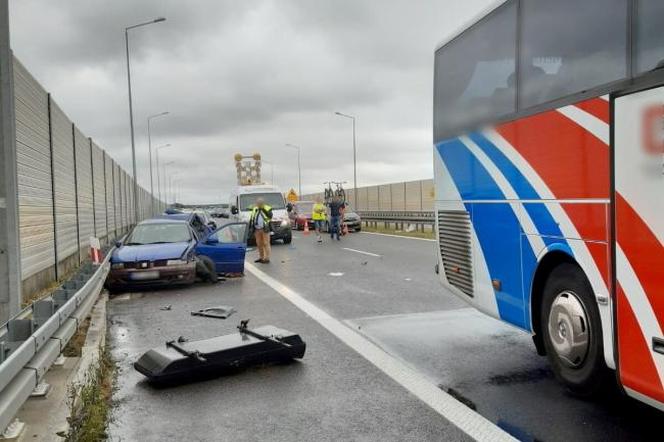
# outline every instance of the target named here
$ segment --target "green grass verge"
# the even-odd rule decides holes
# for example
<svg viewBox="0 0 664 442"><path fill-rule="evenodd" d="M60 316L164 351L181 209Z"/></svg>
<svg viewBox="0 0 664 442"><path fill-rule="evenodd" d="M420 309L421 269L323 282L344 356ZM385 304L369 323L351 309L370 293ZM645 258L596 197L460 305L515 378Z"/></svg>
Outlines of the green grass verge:
<svg viewBox="0 0 664 442"><path fill-rule="evenodd" d="M435 239L435 234L431 231L425 230L425 232L417 231L410 232L399 230L392 228L386 228L380 225L377 227L363 226L362 230L366 232L382 233L408 237L412 237L430 239Z"/></svg>
<svg viewBox="0 0 664 442"><path fill-rule="evenodd" d="M116 367L107 348L103 348L100 353L100 358L98 366L91 369L86 378L86 383L77 390L71 392L70 405L69 430L64 436L65 442L90 442L108 440L107 429L112 407L112 395L115 383Z"/></svg>

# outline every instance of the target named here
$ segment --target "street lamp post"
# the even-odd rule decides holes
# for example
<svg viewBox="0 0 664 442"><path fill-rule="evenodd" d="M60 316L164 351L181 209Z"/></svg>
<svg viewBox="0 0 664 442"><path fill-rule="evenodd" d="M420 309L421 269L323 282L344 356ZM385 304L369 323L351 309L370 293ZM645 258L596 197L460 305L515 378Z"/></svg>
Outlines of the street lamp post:
<svg viewBox="0 0 664 442"><path fill-rule="evenodd" d="M163 165L164 169L164 176L165 174L164 187L165 187L164 192L166 201L168 204L169 199L170 187L170 176L168 176L166 172L168 166L175 164L175 161L170 161ZM166 181L168 178L168 186L166 185L167 181Z"/></svg>
<svg viewBox="0 0 664 442"><path fill-rule="evenodd" d="M289 143L285 145L288 147L291 147L297 150L298 166L298 189L299 197L303 196L302 195L301 180L301 163L300 159L301 155L301 150L300 146L294 145Z"/></svg>
<svg viewBox="0 0 664 442"><path fill-rule="evenodd" d="M125 28L126 57L128 88L129 108L130 130L132 154L133 186L135 195L138 195L138 187L136 165L135 140L134 131L132 96L131 83L130 68L129 45L128 31L140 27L165 21L166 19L162 17L150 21L137 24ZM136 197L134 200L134 210L135 218L138 213L138 201Z"/></svg>
<svg viewBox="0 0 664 442"><path fill-rule="evenodd" d="M158 189L158 200L161 201L161 185L159 160L159 154L160 150L166 148L171 147L171 143L167 144L166 144L159 146L155 149L156 151L156 163L157 167Z"/></svg>
<svg viewBox="0 0 664 442"><path fill-rule="evenodd" d="M152 158L151 135L151 131L150 124L152 119L168 115L170 112L164 112L152 115L147 118L148 137L149 151L150 188L151 197L151 210L154 215L154 202L153 195L154 197L153 178Z"/></svg>
<svg viewBox="0 0 664 442"><path fill-rule="evenodd" d="M343 117L348 118L352 120L353 145L353 176L354 180L353 182L354 186L353 199L354 199L353 203L355 210L359 210L357 203L357 172L356 163L357 165L356 156L356 117L351 115L346 114L339 112L335 112L336 115Z"/></svg>

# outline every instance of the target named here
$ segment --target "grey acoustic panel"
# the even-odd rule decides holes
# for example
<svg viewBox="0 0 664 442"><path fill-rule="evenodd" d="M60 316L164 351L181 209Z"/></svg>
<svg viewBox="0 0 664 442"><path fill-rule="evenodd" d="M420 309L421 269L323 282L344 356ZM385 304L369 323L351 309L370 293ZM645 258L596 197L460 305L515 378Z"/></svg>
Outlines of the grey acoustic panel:
<svg viewBox="0 0 664 442"><path fill-rule="evenodd" d="M113 167L113 161L105 151L104 156L104 160L105 182L107 223L109 234L111 237L115 237L116 233L115 206L114 200Z"/></svg>
<svg viewBox="0 0 664 442"><path fill-rule="evenodd" d="M94 190L93 194L94 200L95 226L95 236L99 238L103 238L107 236L108 232L107 227L106 210L107 208L106 199L104 159L104 152L96 143L91 142L92 163L93 171L93 182Z"/></svg>
<svg viewBox="0 0 664 442"><path fill-rule="evenodd" d="M14 59L14 76L18 193L22 278L25 279L55 264L55 256L53 206L50 145L48 113L48 96L46 92L19 61Z"/></svg>
<svg viewBox="0 0 664 442"><path fill-rule="evenodd" d="M74 171L74 151L72 123L55 101L51 100L51 130L53 150L54 193L56 238L56 243L58 260L62 261L74 254L78 253L77 218L76 209L76 192Z"/></svg>
<svg viewBox="0 0 664 442"><path fill-rule="evenodd" d="M79 236L81 249L86 250L89 248L89 239L95 235L94 223L93 185L92 178L92 164L89 140L78 128L75 128L74 133L76 160L76 168L79 222Z"/></svg>

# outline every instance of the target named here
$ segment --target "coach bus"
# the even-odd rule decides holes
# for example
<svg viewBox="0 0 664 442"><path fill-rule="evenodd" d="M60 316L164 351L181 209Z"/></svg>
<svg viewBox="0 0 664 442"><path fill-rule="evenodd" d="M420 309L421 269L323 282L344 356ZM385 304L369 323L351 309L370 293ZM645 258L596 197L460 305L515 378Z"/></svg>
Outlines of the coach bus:
<svg viewBox="0 0 664 442"><path fill-rule="evenodd" d="M443 285L477 309L532 334L538 354L547 354L556 377L575 393L590 396L616 378L626 394L664 410L664 80L664 0L507 0L499 3L436 49L434 81L434 163L436 190L436 226L439 237L438 274Z"/></svg>

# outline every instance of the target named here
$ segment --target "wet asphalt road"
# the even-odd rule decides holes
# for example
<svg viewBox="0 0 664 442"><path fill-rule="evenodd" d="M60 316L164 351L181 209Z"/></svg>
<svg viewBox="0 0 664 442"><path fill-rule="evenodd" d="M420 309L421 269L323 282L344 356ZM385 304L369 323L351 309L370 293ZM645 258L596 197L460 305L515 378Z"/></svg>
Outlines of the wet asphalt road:
<svg viewBox="0 0 664 442"><path fill-rule="evenodd" d="M467 437L270 288L248 273L243 279L234 279L212 286L200 284L189 288L125 294L114 297L109 304L110 338L113 354L120 366L116 399L118 404L110 431L113 440L462 440ZM357 233L336 242L315 243L314 237L297 234L292 246L274 245L272 263L259 268L336 318L342 320L388 352L396 356L521 440L648 440L663 414L613 393L589 402L571 396L554 380L545 358L537 357L528 335L480 314L441 289L434 274L435 242ZM181 335L194 339L233 332L238 320L249 317L253 326L271 324L301 333L308 346L304 360L292 364L250 369L231 376L165 389L154 389L130 366L145 350ZM218 304L234 305L239 312L226 321L191 317L189 311ZM171 303L170 312L158 309ZM256 252L248 252L252 261Z"/></svg>

